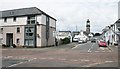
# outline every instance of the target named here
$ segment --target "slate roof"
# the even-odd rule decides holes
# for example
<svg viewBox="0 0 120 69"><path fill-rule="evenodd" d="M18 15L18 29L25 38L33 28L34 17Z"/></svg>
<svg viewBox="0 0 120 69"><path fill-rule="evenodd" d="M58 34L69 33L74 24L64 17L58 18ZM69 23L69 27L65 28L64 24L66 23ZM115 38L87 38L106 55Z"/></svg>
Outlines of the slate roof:
<svg viewBox="0 0 120 69"><path fill-rule="evenodd" d="M31 7L29 8L25 8L17 9L9 10L1 11L0 13L2 13L2 17L1 15L0 18L11 17L25 16L28 15L35 15L44 14L56 20L56 19L50 16L36 7Z"/></svg>

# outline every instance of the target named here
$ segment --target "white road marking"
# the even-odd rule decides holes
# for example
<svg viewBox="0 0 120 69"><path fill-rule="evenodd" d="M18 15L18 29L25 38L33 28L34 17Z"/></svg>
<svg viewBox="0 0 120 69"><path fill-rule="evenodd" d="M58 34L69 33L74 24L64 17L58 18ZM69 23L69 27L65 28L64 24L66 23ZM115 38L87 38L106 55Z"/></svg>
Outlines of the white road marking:
<svg viewBox="0 0 120 69"><path fill-rule="evenodd" d="M101 50L104 50L106 48L100 47Z"/></svg>
<svg viewBox="0 0 120 69"><path fill-rule="evenodd" d="M94 51L97 52L101 52L99 51Z"/></svg>
<svg viewBox="0 0 120 69"><path fill-rule="evenodd" d="M89 62L91 60L80 60L82 61Z"/></svg>
<svg viewBox="0 0 120 69"><path fill-rule="evenodd" d="M108 46L107 48L111 51L114 51Z"/></svg>
<svg viewBox="0 0 120 69"><path fill-rule="evenodd" d="M12 56L7 56L2 58L7 59L14 57Z"/></svg>
<svg viewBox="0 0 120 69"><path fill-rule="evenodd" d="M29 62L38 58L34 58L32 59L31 59L27 61L18 63L8 66L8 67L12 67L25 63Z"/></svg>
<svg viewBox="0 0 120 69"><path fill-rule="evenodd" d="M89 52L91 52L91 50L94 45L93 43L90 49L89 47L88 53Z"/></svg>
<svg viewBox="0 0 120 69"><path fill-rule="evenodd" d="M114 46L117 47L118 49L118 46Z"/></svg>
<svg viewBox="0 0 120 69"><path fill-rule="evenodd" d="M34 58L29 60L28 61L28 62L32 61L38 58Z"/></svg>
<svg viewBox="0 0 120 69"><path fill-rule="evenodd" d="M11 67L19 65L25 62L21 62L16 64L14 64L7 67Z"/></svg>
<svg viewBox="0 0 120 69"><path fill-rule="evenodd" d="M91 67L99 64L110 63L114 61L106 61L104 62L100 62L94 63L87 65L81 66L84 67Z"/></svg>
<svg viewBox="0 0 120 69"><path fill-rule="evenodd" d="M71 49L73 49L77 48L80 44L76 45L76 46Z"/></svg>
<svg viewBox="0 0 120 69"><path fill-rule="evenodd" d="M75 62L79 60L72 59L72 60L69 61L74 61Z"/></svg>
<svg viewBox="0 0 120 69"><path fill-rule="evenodd" d="M114 61L105 61L106 63L110 63Z"/></svg>
<svg viewBox="0 0 120 69"><path fill-rule="evenodd" d="M46 58L39 58L42 59L48 59Z"/></svg>
<svg viewBox="0 0 120 69"><path fill-rule="evenodd" d="M103 64L101 63L92 63L92 64L81 66L84 67L90 67L94 66L98 64Z"/></svg>
<svg viewBox="0 0 120 69"><path fill-rule="evenodd" d="M64 51L66 49L61 49L59 50Z"/></svg>

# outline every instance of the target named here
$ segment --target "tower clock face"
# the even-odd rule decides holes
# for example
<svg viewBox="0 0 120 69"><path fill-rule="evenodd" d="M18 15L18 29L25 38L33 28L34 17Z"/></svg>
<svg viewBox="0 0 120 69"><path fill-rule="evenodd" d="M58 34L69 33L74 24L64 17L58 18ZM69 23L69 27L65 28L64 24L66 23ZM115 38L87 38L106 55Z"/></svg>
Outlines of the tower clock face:
<svg viewBox="0 0 120 69"><path fill-rule="evenodd" d="M90 23L86 23L89 25L90 25Z"/></svg>

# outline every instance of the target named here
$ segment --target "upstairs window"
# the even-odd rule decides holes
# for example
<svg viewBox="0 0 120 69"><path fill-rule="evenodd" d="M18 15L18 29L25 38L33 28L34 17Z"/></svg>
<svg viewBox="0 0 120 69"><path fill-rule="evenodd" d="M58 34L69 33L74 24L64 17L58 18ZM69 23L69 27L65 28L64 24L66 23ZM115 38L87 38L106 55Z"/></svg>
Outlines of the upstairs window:
<svg viewBox="0 0 120 69"><path fill-rule="evenodd" d="M13 21L16 22L16 17L13 17Z"/></svg>
<svg viewBox="0 0 120 69"><path fill-rule="evenodd" d="M20 33L20 27L17 27L17 33Z"/></svg>
<svg viewBox="0 0 120 69"><path fill-rule="evenodd" d="M35 24L36 20L35 22L35 16L33 14L32 16L28 16L27 19L27 24Z"/></svg>
<svg viewBox="0 0 120 69"><path fill-rule="evenodd" d="M7 22L7 18L4 18L4 22Z"/></svg>

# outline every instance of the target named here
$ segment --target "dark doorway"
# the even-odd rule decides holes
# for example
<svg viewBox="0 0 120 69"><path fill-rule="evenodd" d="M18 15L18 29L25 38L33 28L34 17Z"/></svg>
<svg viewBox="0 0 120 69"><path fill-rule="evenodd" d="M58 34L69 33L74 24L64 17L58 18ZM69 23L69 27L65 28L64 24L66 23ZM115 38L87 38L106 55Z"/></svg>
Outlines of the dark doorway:
<svg viewBox="0 0 120 69"><path fill-rule="evenodd" d="M8 46L12 46L13 44L13 33L7 33L6 36L6 45Z"/></svg>

